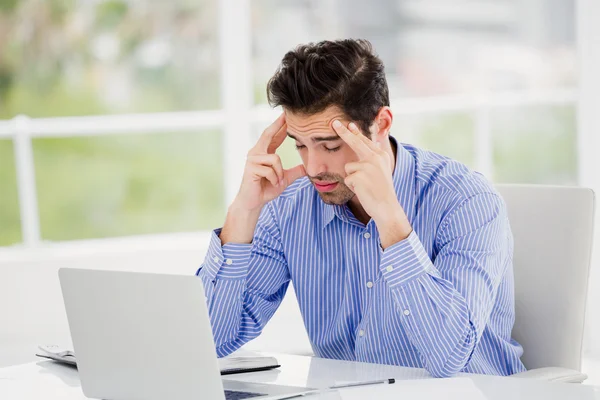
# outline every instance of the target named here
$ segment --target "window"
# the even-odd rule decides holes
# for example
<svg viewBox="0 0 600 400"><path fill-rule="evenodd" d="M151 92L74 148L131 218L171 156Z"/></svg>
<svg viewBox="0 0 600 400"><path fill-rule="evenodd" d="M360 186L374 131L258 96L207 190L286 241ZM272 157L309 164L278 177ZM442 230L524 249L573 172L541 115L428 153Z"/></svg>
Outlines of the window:
<svg viewBox="0 0 600 400"><path fill-rule="evenodd" d="M249 14L243 8L228 10L215 0L159 2L155 1L22 0L0 4L0 175L2 231L0 245L35 239L64 240L208 229L220 224L228 201L237 190L235 178L242 175L244 147L272 121L266 106L265 86L285 53L300 43L346 37L367 37L385 62L395 116L393 135L401 140L460 160L498 182L573 184L577 179L576 120L575 0L479 0L406 0L342 1L251 0ZM280 150L286 168L300 162L292 143L286 142ZM22 133L33 162L13 153L13 140ZM21 133L10 120L21 113L31 125ZM20 191L37 198L37 202L20 202L17 193L21 185L31 190ZM39 222L39 232L27 233L38 224L20 224L21 214ZM33 163L31 176L15 172ZM247 78L247 62L252 66L252 79ZM244 30L249 22L251 41ZM221 61L224 54L236 62Z"/></svg>
<svg viewBox="0 0 600 400"><path fill-rule="evenodd" d="M394 135L402 142L408 142L420 147L429 149L455 159L460 160L471 168L475 168L475 150L474 146L475 126L473 115L461 111L460 113L443 113L432 115L407 116L402 114L394 119Z"/></svg>
<svg viewBox="0 0 600 400"><path fill-rule="evenodd" d="M43 117L183 110L214 109L219 107L218 73L219 69L216 33L216 0L162 2L113 0L103 1L24 0L7 2L0 9L0 89L0 118L9 118L21 113L33 117Z"/></svg>
<svg viewBox="0 0 600 400"><path fill-rule="evenodd" d="M211 0L166 2L114 0L99 1L26 0L5 2L0 5L0 122L23 114L29 118L62 117L179 111L218 110L221 102L219 76L217 1ZM221 127L177 130L177 123L170 129L129 134L127 118L116 122L101 117L95 120L77 119L64 120L76 138L59 131L49 131L45 123L36 124L45 132L38 139L39 131L24 132L33 155L37 209L26 209L27 214L36 213L41 233L33 234L44 240L67 240L151 233L209 229L220 223L224 215L223 159L222 132ZM0 145L0 226L0 246L21 242L21 224L15 177L15 161L10 140L1 140ZM79 127L94 129L93 135L80 137ZM122 133L114 132L114 123L123 125ZM4 123L11 135L16 135L13 125Z"/></svg>
<svg viewBox="0 0 600 400"><path fill-rule="evenodd" d="M572 183L576 178L576 144L574 112L576 78L575 17L575 2L558 0L506 1L429 0L323 1L305 1L253 0L253 55L256 104L266 103L265 84L284 54L299 43L346 37L369 39L385 64L396 119L392 133L398 138L457 159L499 181L529 183ZM544 154L529 154L533 144Z"/></svg>
<svg viewBox="0 0 600 400"><path fill-rule="evenodd" d="M352 0L341 3L333 0L300 2L294 1L255 0L253 25L255 79L257 90L256 102L265 102L264 84L272 74L284 53L300 43L345 37L368 38L386 65L392 98L473 93L484 91L525 90L574 86L576 78L574 38L574 1L546 1L536 0L525 3L514 0L510 1L422 0L379 0L372 2ZM271 33L282 32L280 36Z"/></svg>
<svg viewBox="0 0 600 400"><path fill-rule="evenodd" d="M496 181L504 183L530 183L572 185L577 185L577 162L575 108L572 104L568 106L533 106L517 108L509 108L497 111L492 115L493 121L493 142L495 171L494 176Z"/></svg>
<svg viewBox="0 0 600 400"><path fill-rule="evenodd" d="M37 187L42 239L55 241L166 232L190 231L203 229L208 230L222 223L225 208L223 196L222 156L221 131L180 133L171 132L147 134L123 134L100 137L35 139L33 144L36 166Z"/></svg>
<svg viewBox="0 0 600 400"><path fill-rule="evenodd" d="M21 241L19 206L19 202L17 190L13 145L12 140L0 139L0 235L0 246L4 246L14 244Z"/></svg>

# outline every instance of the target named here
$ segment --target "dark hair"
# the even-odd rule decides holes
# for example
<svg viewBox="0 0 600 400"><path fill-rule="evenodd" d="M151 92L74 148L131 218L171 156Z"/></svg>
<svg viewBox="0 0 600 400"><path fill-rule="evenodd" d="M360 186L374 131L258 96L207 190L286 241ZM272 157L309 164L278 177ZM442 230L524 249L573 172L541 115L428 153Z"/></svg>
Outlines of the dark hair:
<svg viewBox="0 0 600 400"><path fill-rule="evenodd" d="M373 51L372 46L367 40L344 39L346 40L324 41L300 45L285 55L278 69L267 85L267 96L270 106L280 106L294 113L311 114L319 113L330 106L338 106L350 120L357 122L364 134L370 136L369 129L381 107L389 105L389 94L382 61Z"/></svg>

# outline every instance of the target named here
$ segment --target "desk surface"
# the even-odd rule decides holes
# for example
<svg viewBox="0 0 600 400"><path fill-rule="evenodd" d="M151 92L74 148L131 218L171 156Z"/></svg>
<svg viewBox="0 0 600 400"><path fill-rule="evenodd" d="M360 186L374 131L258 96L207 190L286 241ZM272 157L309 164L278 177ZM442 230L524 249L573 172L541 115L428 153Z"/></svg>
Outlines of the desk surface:
<svg viewBox="0 0 600 400"><path fill-rule="evenodd" d="M465 374L449 380L431 379L426 370L324 359L312 357L277 354L269 354L277 357L283 367L277 370L227 376L226 379L283 385L306 386L322 388L346 382L393 378L397 378L397 383L392 385L377 385L321 394L320 399L357 399L364 398L367 392L370 398L375 395L379 400L403 398L411 398L416 394L420 400L433 399L458 399L462 400L487 399L493 400L516 399L530 400L541 399L554 400L571 399L600 400L600 388L586 385L555 383L515 378L507 378ZM87 398L82 394L79 378L76 369L49 361L26 364L0 369L0 399L49 400L81 400ZM306 399L317 399L317 395Z"/></svg>

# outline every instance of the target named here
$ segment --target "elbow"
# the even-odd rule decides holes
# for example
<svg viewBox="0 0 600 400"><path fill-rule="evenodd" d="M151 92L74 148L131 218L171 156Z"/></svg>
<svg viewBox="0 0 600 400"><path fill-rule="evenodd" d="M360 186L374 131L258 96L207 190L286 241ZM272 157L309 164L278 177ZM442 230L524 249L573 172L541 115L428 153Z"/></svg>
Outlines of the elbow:
<svg viewBox="0 0 600 400"><path fill-rule="evenodd" d="M215 346L217 357L220 358L227 356L234 352L236 350L233 350L225 346Z"/></svg>
<svg viewBox="0 0 600 400"><path fill-rule="evenodd" d="M467 363L463 364L454 364L452 365L448 364L440 366L433 366L429 368L426 368L431 375L435 378L448 378L453 377L463 370Z"/></svg>
<svg viewBox="0 0 600 400"><path fill-rule="evenodd" d="M443 356L433 360L425 365L425 369L435 378L447 378L455 376L467 367L473 355L476 345L474 328L467 335L464 340L455 347L452 351L443 353Z"/></svg>

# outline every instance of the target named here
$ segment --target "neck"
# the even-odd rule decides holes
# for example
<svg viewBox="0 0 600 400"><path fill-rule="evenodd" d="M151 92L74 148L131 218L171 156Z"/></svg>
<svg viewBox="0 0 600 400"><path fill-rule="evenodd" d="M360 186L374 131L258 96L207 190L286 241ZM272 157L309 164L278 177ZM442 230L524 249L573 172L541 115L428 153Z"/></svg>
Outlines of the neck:
<svg viewBox="0 0 600 400"><path fill-rule="evenodd" d="M348 203L348 207L357 219L364 224L367 225L371 218L366 212L362 206L357 196L354 196ZM389 139L387 143L383 149L390 157L392 161L391 164L391 172L393 172L395 168L397 149L395 144Z"/></svg>

